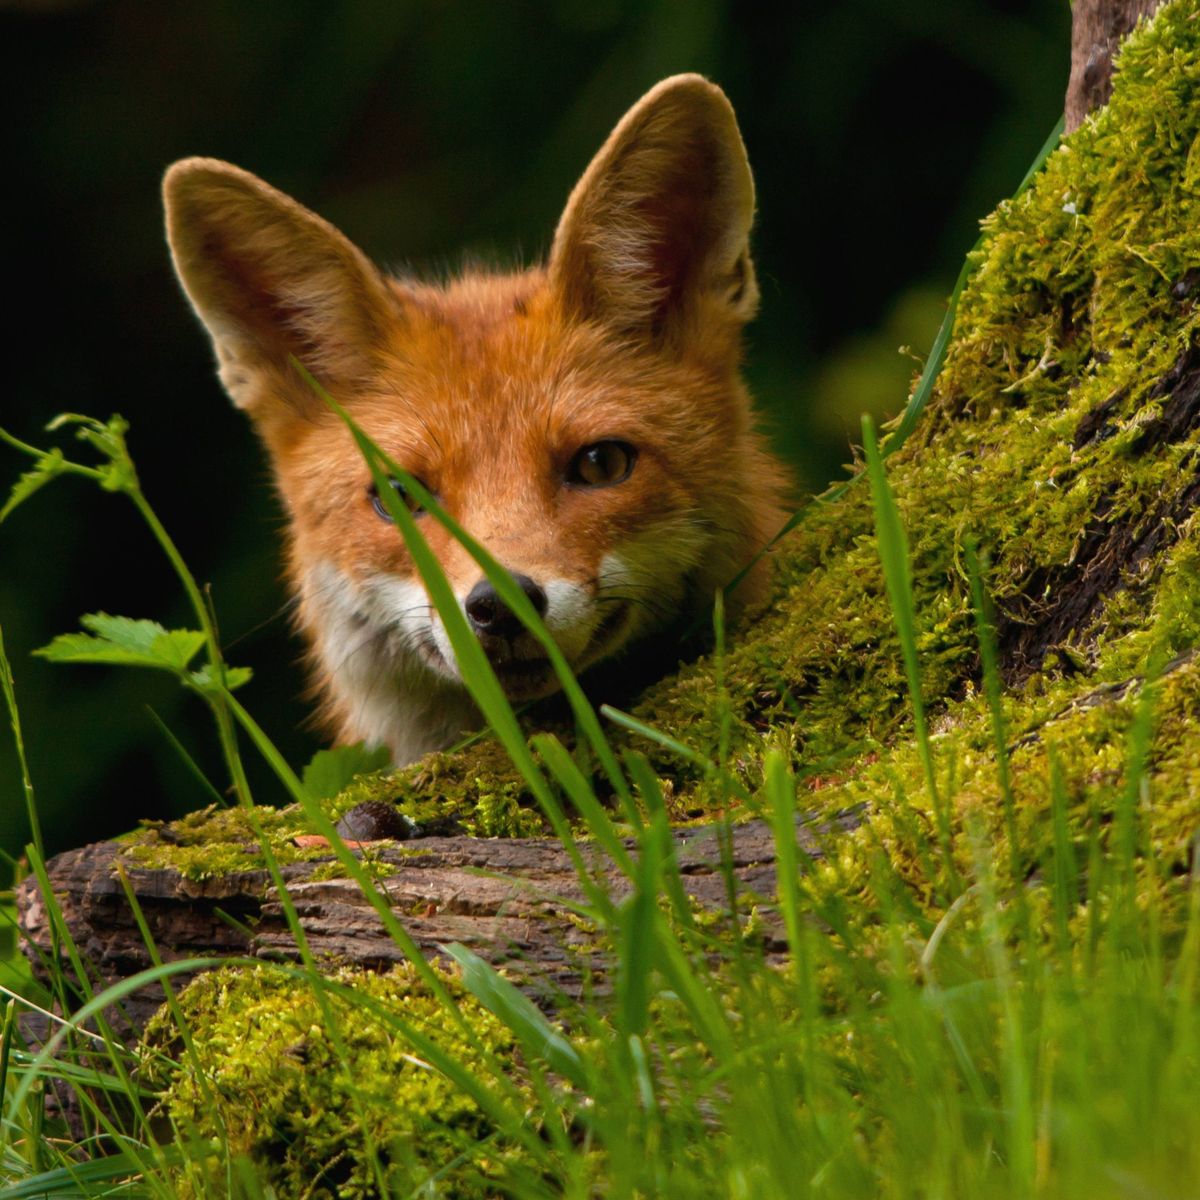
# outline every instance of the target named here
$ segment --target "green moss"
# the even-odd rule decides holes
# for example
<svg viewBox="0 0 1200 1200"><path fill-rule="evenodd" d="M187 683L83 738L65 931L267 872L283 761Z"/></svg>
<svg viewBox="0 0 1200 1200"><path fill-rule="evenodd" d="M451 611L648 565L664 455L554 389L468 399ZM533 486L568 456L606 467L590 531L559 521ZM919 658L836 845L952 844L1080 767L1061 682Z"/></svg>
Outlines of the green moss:
<svg viewBox="0 0 1200 1200"><path fill-rule="evenodd" d="M341 811L365 800L385 800L395 804L425 830L437 831L451 825L472 836L533 836L546 830L538 815L519 803L526 795L523 785L513 775L511 765L502 748L490 738L480 740L465 751L432 753L407 771L375 775L358 780L337 799Z"/></svg>
<svg viewBox="0 0 1200 1200"><path fill-rule="evenodd" d="M1100 688L1084 695L1062 681L1036 695L1009 699L1005 706L1009 726L1015 844L1010 840L998 772L994 736L986 706L975 699L950 707L934 745L938 770L954 807L953 861L961 877L976 878L981 847L1004 888L1024 887L1036 909L1053 855L1052 788L1059 787L1070 836L1080 868L1088 861L1087 845L1093 837L1106 862L1120 821L1116 817L1128 797L1129 731L1142 691L1135 681L1127 688ZM820 810L834 812L865 804L869 817L860 828L828 841L828 857L815 863L804 884L818 911L833 903L857 933L878 922L876 856L881 853L926 913L941 914L953 892L947 869L936 849L936 811L925 787L917 747L905 742L863 765L851 779L822 790L811 799ZM1186 908L1188 872L1200 805L1200 656L1188 656L1155 683L1155 719L1147 773L1134 816L1141 851L1138 884L1145 895L1156 892L1168 924L1181 920ZM1113 897L1106 881L1081 877L1076 880L1082 921L1088 900L1105 906ZM1022 730L1014 722L1032 717L1033 725Z"/></svg>
<svg viewBox="0 0 1200 1200"><path fill-rule="evenodd" d="M123 855L128 866L149 869L171 867L195 882L239 872L262 871L265 865L260 845L259 830L264 835L281 865L328 857L328 848L300 848L293 840L298 834L311 832L298 809L256 808L253 818L243 809L211 806L170 822L145 822L142 830L126 837Z"/></svg>
<svg viewBox="0 0 1200 1200"><path fill-rule="evenodd" d="M521 783L503 774L500 762L507 762L499 748L490 742L469 761L487 773L470 779L462 774L468 760L450 752L423 759L418 771L399 776L387 770L358 777L340 796L324 804L326 815L335 821L346 811L367 800L387 800L428 834L461 833L481 837L532 836L546 831L540 816L522 803L525 793ZM344 875L327 846L298 846L296 839L318 832L297 804L281 808L257 807L253 817L242 808L206 808L171 822L149 822L125 838L123 856L127 865L147 869L172 869L195 883L240 872L260 871L265 868L256 821L280 865L309 861L321 861L312 878L338 878Z"/></svg>
<svg viewBox="0 0 1200 1200"><path fill-rule="evenodd" d="M343 969L330 977L324 1014L307 979L265 967L220 969L201 976L181 994L180 1004L205 1067L205 1078L197 1077L191 1056L181 1053L174 1024L165 1010L149 1025L142 1047L143 1069L150 1082L165 1089L159 1107L181 1136L218 1137L231 1156L248 1155L255 1159L262 1180L285 1196L346 1197L408 1194L432 1173L463 1157L442 1176L442 1195L475 1196L495 1194L495 1182L517 1155L477 1104L427 1063L406 1029L428 1038L469 1071L486 1078L500 1070L524 1094L512 1034L467 996L454 975L441 974L471 1028L469 1039L407 965L382 974ZM196 1162L174 1182L179 1196L218 1194L224 1164L213 1158L212 1178L195 1176ZM178 1066L162 1057L163 1050L179 1057Z"/></svg>

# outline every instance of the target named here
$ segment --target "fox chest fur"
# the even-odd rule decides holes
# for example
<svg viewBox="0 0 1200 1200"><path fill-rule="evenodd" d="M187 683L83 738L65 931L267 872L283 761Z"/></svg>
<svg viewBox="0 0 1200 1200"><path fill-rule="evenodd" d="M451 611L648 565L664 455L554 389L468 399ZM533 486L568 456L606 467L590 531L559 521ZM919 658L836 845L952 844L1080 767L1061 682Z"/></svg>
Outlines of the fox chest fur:
<svg viewBox="0 0 1200 1200"><path fill-rule="evenodd" d="M697 76L677 76L658 85L625 116L575 188L560 221L547 265L511 275L469 274L444 287L387 278L334 227L241 169L211 159L189 159L173 165L165 179L168 236L180 280L213 339L222 383L254 422L266 446L288 520L288 572L325 712L338 739L387 745L399 764L446 745L479 721L441 619L346 427L296 368L301 363L370 437L501 563L526 595L573 670L580 672L691 616L759 554L781 524L782 472L755 432L751 406L739 374L742 327L758 303L748 244L754 204L752 180L731 108L720 89ZM502 602L471 555L396 482L391 483L413 511L498 679L513 701L544 696L557 685L543 649ZM754 604L766 585L761 560L734 594L735 602Z"/></svg>

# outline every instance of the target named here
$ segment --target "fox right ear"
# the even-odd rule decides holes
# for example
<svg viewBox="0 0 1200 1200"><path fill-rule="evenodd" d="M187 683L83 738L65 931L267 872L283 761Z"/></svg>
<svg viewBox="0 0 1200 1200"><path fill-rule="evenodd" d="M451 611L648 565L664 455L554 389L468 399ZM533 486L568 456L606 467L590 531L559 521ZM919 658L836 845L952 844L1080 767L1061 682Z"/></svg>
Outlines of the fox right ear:
<svg viewBox="0 0 1200 1200"><path fill-rule="evenodd" d="M257 416L273 398L301 409L317 401L291 368L292 355L331 390L366 374L391 322L399 317L399 302L379 272L354 245L326 221L246 171L215 159L191 158L176 162L166 173L163 186L167 236L177 274L192 305L212 337L223 384L234 402Z"/></svg>
<svg viewBox="0 0 1200 1200"><path fill-rule="evenodd" d="M733 110L722 89L698 75L684 74L661 81L626 113L575 187L556 231L550 262L551 277L570 312L632 334L669 330L676 318L703 314L738 327L754 314L759 296L748 246L754 210L754 184Z"/></svg>

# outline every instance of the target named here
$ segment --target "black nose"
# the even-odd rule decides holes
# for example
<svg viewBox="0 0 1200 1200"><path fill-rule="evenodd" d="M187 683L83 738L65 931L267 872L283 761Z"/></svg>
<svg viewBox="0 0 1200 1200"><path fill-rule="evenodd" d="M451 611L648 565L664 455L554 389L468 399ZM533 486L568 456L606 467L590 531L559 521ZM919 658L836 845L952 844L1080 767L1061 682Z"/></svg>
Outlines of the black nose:
<svg viewBox="0 0 1200 1200"><path fill-rule="evenodd" d="M465 601L465 610L472 625L477 633L510 638L520 633L523 627L518 619L504 603L489 581L485 577L474 586ZM547 598L542 588L529 577L514 573L512 580L528 597L539 617L544 615L547 605Z"/></svg>

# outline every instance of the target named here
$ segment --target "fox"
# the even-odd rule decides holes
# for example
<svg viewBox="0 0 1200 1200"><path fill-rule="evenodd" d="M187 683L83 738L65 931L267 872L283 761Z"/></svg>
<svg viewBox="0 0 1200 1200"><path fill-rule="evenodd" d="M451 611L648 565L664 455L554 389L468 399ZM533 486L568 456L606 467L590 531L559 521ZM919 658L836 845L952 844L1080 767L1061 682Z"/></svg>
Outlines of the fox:
<svg viewBox="0 0 1200 1200"><path fill-rule="evenodd" d="M324 722L336 742L386 747L397 767L448 746L481 723L443 624L349 430L311 386L308 371L368 435L489 551L524 593L575 675L648 645L712 606L715 592L742 575L728 602L731 616L765 603L771 558L763 552L784 521L788 473L766 445L742 377L743 329L760 302L749 243L755 208L754 182L733 108L722 89L698 74L683 74L660 81L624 115L571 191L544 263L508 273L474 267L445 283L388 275L327 221L254 175L222 160L191 156L168 167L163 186L168 246L183 291L211 339L220 382L262 438L286 521L286 573ZM388 483L414 515L509 700L518 703L551 695L558 683L544 649L509 609L469 553L392 478Z"/></svg>

